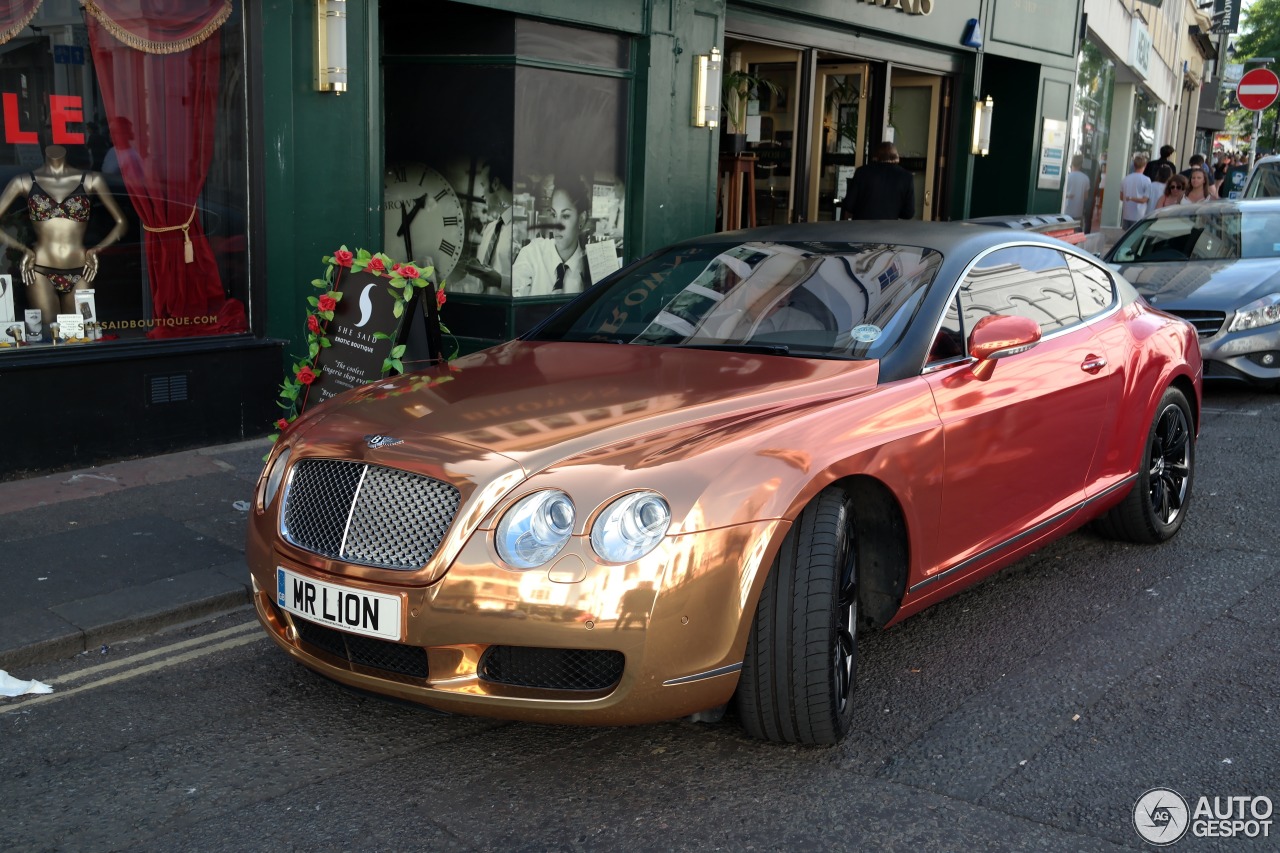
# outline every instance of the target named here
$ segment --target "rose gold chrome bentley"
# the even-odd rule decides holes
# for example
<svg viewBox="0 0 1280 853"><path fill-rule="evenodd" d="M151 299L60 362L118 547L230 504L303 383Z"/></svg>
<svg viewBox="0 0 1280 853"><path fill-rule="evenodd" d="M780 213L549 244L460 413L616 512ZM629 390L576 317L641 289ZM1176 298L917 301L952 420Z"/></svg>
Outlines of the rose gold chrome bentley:
<svg viewBox="0 0 1280 853"><path fill-rule="evenodd" d="M247 546L258 614L271 638L294 659L338 682L448 711L543 722L617 725L712 713L732 703L750 734L780 741L832 743L850 728L857 631L892 625L1088 522L1113 537L1154 544L1175 535L1186 517L1192 489L1202 366L1193 327L1144 304L1125 280L1065 243L1006 230L954 223L814 223L716 235L668 247L603 280L522 338L427 371L376 382L313 409L280 437L259 482Z"/></svg>

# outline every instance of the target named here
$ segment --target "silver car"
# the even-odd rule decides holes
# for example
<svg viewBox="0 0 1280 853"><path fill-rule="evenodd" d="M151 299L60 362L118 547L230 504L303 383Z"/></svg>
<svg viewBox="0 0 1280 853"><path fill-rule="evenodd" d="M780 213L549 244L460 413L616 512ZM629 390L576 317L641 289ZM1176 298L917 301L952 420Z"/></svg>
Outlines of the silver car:
<svg viewBox="0 0 1280 853"><path fill-rule="evenodd" d="M1104 257L1154 306L1191 322L1198 331L1206 378L1236 380L1273 388L1280 387L1280 199L1257 198L1181 205L1163 208L1131 228Z"/></svg>

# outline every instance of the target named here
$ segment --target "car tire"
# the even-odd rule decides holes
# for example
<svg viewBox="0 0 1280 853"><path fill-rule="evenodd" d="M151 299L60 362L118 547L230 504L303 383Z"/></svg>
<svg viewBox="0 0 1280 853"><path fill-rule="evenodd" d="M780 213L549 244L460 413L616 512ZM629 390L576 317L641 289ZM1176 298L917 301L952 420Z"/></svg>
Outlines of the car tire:
<svg viewBox="0 0 1280 853"><path fill-rule="evenodd" d="M850 728L856 661L857 600L855 531L852 501L842 489L828 486L801 513L786 535L765 581L748 640L735 705L740 722L751 736L771 741L812 744L836 744Z"/></svg>
<svg viewBox="0 0 1280 853"><path fill-rule="evenodd" d="M1149 430L1137 479L1126 498L1095 523L1095 530L1110 538L1145 544L1156 544L1172 538L1183 525L1191 497L1194 476L1195 438L1191 410L1184 392L1172 387L1165 391Z"/></svg>

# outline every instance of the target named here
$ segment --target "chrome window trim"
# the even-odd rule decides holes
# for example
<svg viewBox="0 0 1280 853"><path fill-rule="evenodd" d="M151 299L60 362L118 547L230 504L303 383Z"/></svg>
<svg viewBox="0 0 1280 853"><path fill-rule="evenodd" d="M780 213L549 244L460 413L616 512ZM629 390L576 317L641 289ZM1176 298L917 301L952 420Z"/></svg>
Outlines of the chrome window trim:
<svg viewBox="0 0 1280 853"><path fill-rule="evenodd" d="M1096 260L1092 260L1069 244L1065 243L1060 247L1032 241L1014 241L987 248L976 255L966 265L954 284L946 301L947 306L957 299L959 290L975 266L992 252L1008 248L1030 247L1061 251L1064 256L1074 257L1092 264L1105 273L1112 286L1112 303L1101 312L1077 323L1062 327L1042 336L1041 341L1050 340L1060 335L1098 322L1116 313L1120 309L1119 289L1116 284L1115 273ZM921 369L921 375L931 374L963 363L959 355L941 362L929 362L927 354ZM929 340L935 340L940 331L946 312L946 307L938 318ZM967 349L967 339L961 342ZM966 354L963 359L974 360Z"/></svg>

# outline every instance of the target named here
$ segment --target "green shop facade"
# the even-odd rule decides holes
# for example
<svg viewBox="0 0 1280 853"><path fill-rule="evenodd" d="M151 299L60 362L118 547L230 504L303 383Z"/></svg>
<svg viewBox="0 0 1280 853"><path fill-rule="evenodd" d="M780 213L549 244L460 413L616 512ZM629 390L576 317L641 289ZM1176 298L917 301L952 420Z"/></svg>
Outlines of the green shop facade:
<svg viewBox="0 0 1280 853"><path fill-rule="evenodd" d="M916 181L917 218L953 219L1059 211L1081 19L1080 0L624 0L188 0L16 0L0 20L0 92L4 92L4 268L0 288L0 380L22 407L0 407L4 478L267 434L277 413L276 390L288 366L304 353L307 302L326 255L343 245L433 266L444 283L448 345L465 353L518 335L592 282L669 242L720 229L839 218L846 181L880 140L892 139ZM69 291L32 267L73 269Z"/></svg>

